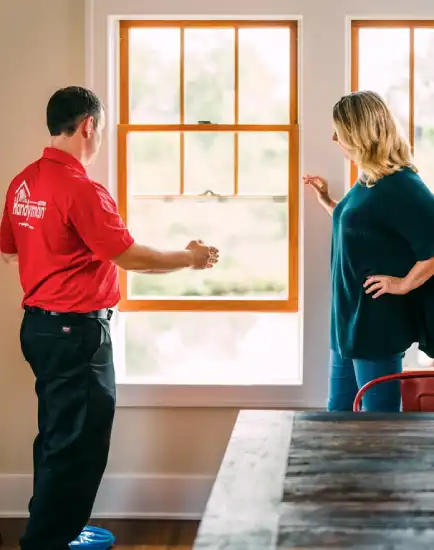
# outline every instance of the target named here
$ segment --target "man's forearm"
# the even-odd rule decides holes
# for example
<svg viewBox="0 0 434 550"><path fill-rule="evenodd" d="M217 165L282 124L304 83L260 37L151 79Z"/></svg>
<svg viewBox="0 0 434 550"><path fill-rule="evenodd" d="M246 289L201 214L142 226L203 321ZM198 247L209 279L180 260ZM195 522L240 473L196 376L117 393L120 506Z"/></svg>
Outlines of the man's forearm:
<svg viewBox="0 0 434 550"><path fill-rule="evenodd" d="M169 272L174 271L192 266L193 255L190 250L174 251L160 251L149 247L133 244L128 250L113 260L118 266L128 271L147 272L145 273Z"/></svg>
<svg viewBox="0 0 434 550"><path fill-rule="evenodd" d="M135 273L144 274L167 274L175 272L180 270L183 268L175 268L171 269L159 269L139 270L134 270Z"/></svg>
<svg viewBox="0 0 434 550"><path fill-rule="evenodd" d="M421 286L434 275L434 258L430 258L429 260L417 262L414 266L409 272L403 279L403 284L406 292L409 292Z"/></svg>

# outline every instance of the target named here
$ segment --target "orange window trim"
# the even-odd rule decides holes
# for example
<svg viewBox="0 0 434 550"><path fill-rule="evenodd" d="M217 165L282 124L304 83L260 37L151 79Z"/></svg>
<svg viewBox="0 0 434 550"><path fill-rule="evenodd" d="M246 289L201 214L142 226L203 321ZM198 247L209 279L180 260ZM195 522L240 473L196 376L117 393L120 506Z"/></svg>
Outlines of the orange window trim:
<svg viewBox="0 0 434 550"><path fill-rule="evenodd" d="M434 20L396 20L353 20L351 24L351 91L357 91L359 88L359 33L360 29L369 28L400 28L409 29L409 122L409 139L413 154L414 152L414 119L415 107L414 103L415 99L414 79L415 63L414 40L414 29L434 28ZM350 178L351 187L357 181L358 173L357 167L355 163L351 163Z"/></svg>
<svg viewBox="0 0 434 550"><path fill-rule="evenodd" d="M288 158L289 166L288 205L289 227L289 294L287 299L279 300L260 299L202 298L196 300L188 299L128 299L127 286L127 273L121 270L120 275L121 294L122 298L118 308L122 311L240 311L263 312L298 312L298 203L299 171L298 86L297 21L291 21L151 21L134 21L120 21L120 64L119 68L120 96L118 135L118 202L121 215L127 220L127 137L130 132L151 132L166 131L179 132L180 136L181 171L180 178L180 195L184 195L184 138L185 132L197 131L234 132L234 196L238 196L238 132L288 132L290 145ZM289 124L251 125L238 123L239 103L238 52L239 45L238 28L269 28L282 27L290 29L290 89ZM180 28L180 124L130 124L129 101L129 32L131 28L160 28L163 27ZM234 124L196 124L185 124L184 101L184 32L185 28L228 28L235 29L235 79Z"/></svg>

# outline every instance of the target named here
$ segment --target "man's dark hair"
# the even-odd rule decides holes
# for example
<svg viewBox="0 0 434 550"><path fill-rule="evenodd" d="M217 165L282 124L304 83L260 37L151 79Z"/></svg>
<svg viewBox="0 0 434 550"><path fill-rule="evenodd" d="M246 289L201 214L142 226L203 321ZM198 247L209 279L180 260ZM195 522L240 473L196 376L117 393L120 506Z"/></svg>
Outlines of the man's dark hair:
<svg viewBox="0 0 434 550"><path fill-rule="evenodd" d="M46 113L47 125L51 136L58 136L62 134L70 136L74 134L81 122L86 118L90 116L94 117L96 126L103 107L101 102L93 92L82 87L73 86L60 89L53 94L48 103Z"/></svg>

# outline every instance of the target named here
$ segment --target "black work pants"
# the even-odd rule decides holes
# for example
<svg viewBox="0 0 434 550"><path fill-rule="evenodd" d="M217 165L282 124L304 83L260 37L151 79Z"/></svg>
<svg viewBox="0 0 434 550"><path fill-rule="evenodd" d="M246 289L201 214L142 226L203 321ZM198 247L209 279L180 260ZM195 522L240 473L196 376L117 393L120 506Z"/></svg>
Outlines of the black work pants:
<svg viewBox="0 0 434 550"><path fill-rule="evenodd" d="M38 434L34 443L34 479L33 496L29 505L30 517L24 534L20 542L21 550L67 550L69 545L81 532L88 521L107 462L114 416L116 391L111 338L108 320L94 319L82 316L51 316L36 312L26 312L21 329L21 345L24 356L30 365L36 378L36 391L38 399Z"/></svg>

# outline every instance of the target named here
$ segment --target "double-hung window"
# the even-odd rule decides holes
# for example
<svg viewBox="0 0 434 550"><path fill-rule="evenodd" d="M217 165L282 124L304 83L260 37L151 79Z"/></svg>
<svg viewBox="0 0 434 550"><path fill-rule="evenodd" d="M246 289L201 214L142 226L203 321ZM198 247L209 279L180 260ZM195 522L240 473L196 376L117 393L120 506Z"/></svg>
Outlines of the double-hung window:
<svg viewBox="0 0 434 550"><path fill-rule="evenodd" d="M283 359L277 346L286 346L286 358L293 345L298 345L298 331L290 330L288 323L298 310L298 197L299 175L297 74L297 21L173 21L120 20L119 53L118 197L120 211L137 241L164 249L184 248L190 240L199 239L220 248L220 263L213 269L205 271L185 270L166 275L121 274L122 298L119 311L126 313L127 374L144 374L140 362L159 373L176 365L180 380L201 369L190 367L193 355L202 366L204 355L210 363L219 356L218 369L225 365L232 374L235 368L228 355L235 361L238 374L242 377L243 352L231 349L240 346L258 359L258 377L264 382L267 371L260 349L270 357L267 341ZM251 368L249 381L255 377L255 360L244 359ZM198 348L209 345L214 351L206 353ZM291 378L290 364L282 366Z"/></svg>

